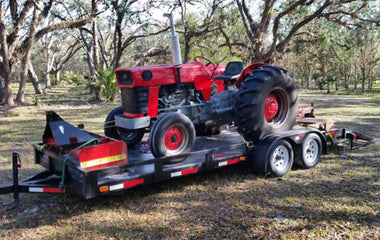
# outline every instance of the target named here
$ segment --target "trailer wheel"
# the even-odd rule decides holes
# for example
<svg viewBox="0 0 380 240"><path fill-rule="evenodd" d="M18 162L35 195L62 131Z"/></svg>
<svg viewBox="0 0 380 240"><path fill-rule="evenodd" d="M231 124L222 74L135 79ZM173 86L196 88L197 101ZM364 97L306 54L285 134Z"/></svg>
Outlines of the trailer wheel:
<svg viewBox="0 0 380 240"><path fill-rule="evenodd" d="M318 163L320 159L322 152L322 143L320 138L317 134L313 133L309 133L304 139L298 154L295 160L296 164L306 169L312 168L316 166Z"/></svg>
<svg viewBox="0 0 380 240"><path fill-rule="evenodd" d="M122 106L119 106L111 111L107 116L105 121L104 128L104 132L107 137L110 137L115 139L122 140L126 143L128 147L132 147L140 142L143 137L145 130L143 129L128 129L117 127L115 124L115 115L121 114L125 111L124 110Z"/></svg>
<svg viewBox="0 0 380 240"><path fill-rule="evenodd" d="M290 170L293 164L293 160L294 156L292 147L289 143L289 142L283 139L275 143L268 151L267 159L270 172L275 176L279 177L282 176L286 175Z"/></svg>
<svg viewBox="0 0 380 240"><path fill-rule="evenodd" d="M280 132L291 129L295 123L297 112L297 107L298 95L297 97L298 88L294 82L293 77L287 73L287 71L278 67L265 65L256 69L251 73L248 74L244 81L240 82L240 86L236 95L236 99L234 107L235 113L235 122L241 135L248 141L252 141L256 143L266 135Z"/></svg>
<svg viewBox="0 0 380 240"><path fill-rule="evenodd" d="M178 155L187 152L191 150L194 144L196 135L195 130L193 124L189 118L185 115L181 113L175 112L171 112L164 114L158 118L150 133L150 145L151 151L154 157L158 158L160 157Z"/></svg>

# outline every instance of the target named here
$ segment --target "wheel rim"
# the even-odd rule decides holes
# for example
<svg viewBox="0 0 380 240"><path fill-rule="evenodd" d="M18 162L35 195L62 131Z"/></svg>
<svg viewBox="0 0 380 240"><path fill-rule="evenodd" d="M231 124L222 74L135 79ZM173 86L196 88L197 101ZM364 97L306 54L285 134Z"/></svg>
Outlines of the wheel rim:
<svg viewBox="0 0 380 240"><path fill-rule="evenodd" d="M275 167L277 171L281 171L280 172L287 168L288 165L290 160L289 153L288 149L284 146L281 145L277 147L273 152L271 160L273 167Z"/></svg>
<svg viewBox="0 0 380 240"><path fill-rule="evenodd" d="M265 101L264 110L264 116L267 122L271 124L275 127L279 126L284 123L287 118L287 117L289 110L289 101L287 97L287 94L281 89L277 89L273 91L267 96L267 97Z"/></svg>
<svg viewBox="0 0 380 240"><path fill-rule="evenodd" d="M277 97L272 93L270 93L267 97L265 101L265 104L264 115L267 122L271 122L277 113L278 111L278 104Z"/></svg>
<svg viewBox="0 0 380 240"><path fill-rule="evenodd" d="M169 128L165 134L164 140L165 146L168 150L172 151L177 150L181 148L181 146L184 146L184 134L183 129L182 129L178 126L173 126Z"/></svg>
<svg viewBox="0 0 380 240"><path fill-rule="evenodd" d="M319 146L318 142L314 139L312 139L306 143L303 150L304 161L310 164L315 162L318 159L319 155Z"/></svg>

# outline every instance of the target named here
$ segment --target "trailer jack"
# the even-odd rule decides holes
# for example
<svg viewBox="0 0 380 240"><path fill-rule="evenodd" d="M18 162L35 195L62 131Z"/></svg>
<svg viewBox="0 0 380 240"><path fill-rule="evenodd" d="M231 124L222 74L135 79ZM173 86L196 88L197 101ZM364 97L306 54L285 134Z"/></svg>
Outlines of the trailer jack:
<svg viewBox="0 0 380 240"><path fill-rule="evenodd" d="M67 189L59 189L59 182L60 178L54 174L50 173L46 171L41 172L26 180L19 182L19 168L21 168L21 161L20 157L18 153L14 152L12 155L12 167L13 185L8 185L0 186L0 195L5 194L13 193L14 202L14 206L17 207L19 206L19 193L65 193Z"/></svg>

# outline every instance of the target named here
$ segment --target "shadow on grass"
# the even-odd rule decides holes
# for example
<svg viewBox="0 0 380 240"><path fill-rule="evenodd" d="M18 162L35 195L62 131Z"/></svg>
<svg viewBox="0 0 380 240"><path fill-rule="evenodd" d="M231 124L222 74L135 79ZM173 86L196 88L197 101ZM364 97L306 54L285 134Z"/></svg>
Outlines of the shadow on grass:
<svg viewBox="0 0 380 240"><path fill-rule="evenodd" d="M56 237L62 236L66 237L75 236L77 230L107 237L129 237L174 238L185 230L193 237L208 236L230 238L238 236L256 237L260 236L273 237L272 229L263 227L272 224L283 224L290 221L295 221L299 224L294 227L294 231L302 229L313 229L315 225L340 221L349 222L371 228L380 226L377 209L378 205L378 198L374 193L380 188L375 182L379 175L378 169L365 176L341 177L342 164L346 170L369 165L379 169L378 155L367 159L367 163L356 161L338 161L337 165L329 165L333 159L319 163L328 165L317 169L298 170L283 178L269 178L252 174L245 164L194 175L128 190L121 195L100 196L94 199L86 200L73 196L68 196L65 202L60 202L57 198L39 194L34 197L35 203L28 201L30 205L22 207L14 212L5 210L9 222L1 225L0 229L33 228L46 225L53 226L61 224L61 221L70 221L70 227L61 233L56 232ZM315 174L328 175L332 172L337 174L329 180L321 179ZM277 234L286 233L290 228L278 228ZM256 236L252 229L259 227L262 232Z"/></svg>

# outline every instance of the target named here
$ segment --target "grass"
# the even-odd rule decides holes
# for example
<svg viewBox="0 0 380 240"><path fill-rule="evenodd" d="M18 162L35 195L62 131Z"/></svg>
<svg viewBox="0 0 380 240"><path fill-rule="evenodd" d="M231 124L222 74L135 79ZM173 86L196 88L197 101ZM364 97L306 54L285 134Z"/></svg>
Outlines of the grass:
<svg viewBox="0 0 380 240"><path fill-rule="evenodd" d="M57 195L41 194L20 194L21 204L19 208L11 208L12 195L0 195L0 239L221 239L380 239L380 220L379 216L380 202L380 93L354 95L336 94L326 95L321 92L301 91L300 98L303 103L315 102L317 117L333 119L338 127L348 127L367 134L376 139L376 143L350 153L348 158L341 158L339 152L333 152L322 157L322 161L315 168L307 170L293 170L287 176L280 178L271 178L251 173L244 164L206 173L197 174L157 184L130 189L122 195L114 195L85 200L76 196L68 195L64 198ZM77 87L57 87L36 98L28 85L26 100L26 105L15 108L0 108L0 133L1 137L0 152L0 184L11 183L10 160L12 151L20 153L24 167L20 170L21 177L27 177L41 170L39 166L34 164L31 143L40 141L45 125L45 110L54 110L66 120L74 125L84 123L87 130L102 134L103 118L119 103L106 103L94 102L87 90Z"/></svg>

